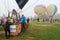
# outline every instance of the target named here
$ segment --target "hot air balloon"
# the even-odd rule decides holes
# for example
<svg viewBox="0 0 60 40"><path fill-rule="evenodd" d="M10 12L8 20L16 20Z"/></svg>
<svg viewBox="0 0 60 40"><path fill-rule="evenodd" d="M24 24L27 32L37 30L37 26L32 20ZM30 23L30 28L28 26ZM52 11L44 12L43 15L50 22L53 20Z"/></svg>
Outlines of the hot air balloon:
<svg viewBox="0 0 60 40"><path fill-rule="evenodd" d="M17 3L20 9L22 9L28 1L29 0L16 0Z"/></svg>
<svg viewBox="0 0 60 40"><path fill-rule="evenodd" d="M50 4L47 8L47 15L50 16L54 16L57 11L57 6L52 4Z"/></svg>
<svg viewBox="0 0 60 40"><path fill-rule="evenodd" d="M45 5L38 5L34 8L34 12L37 14L41 15L45 15L46 9Z"/></svg>
<svg viewBox="0 0 60 40"><path fill-rule="evenodd" d="M47 13L48 17L49 16L51 21L49 22L53 22L53 17L57 11L57 6L52 4L51 4L47 7L47 11L46 9Z"/></svg>

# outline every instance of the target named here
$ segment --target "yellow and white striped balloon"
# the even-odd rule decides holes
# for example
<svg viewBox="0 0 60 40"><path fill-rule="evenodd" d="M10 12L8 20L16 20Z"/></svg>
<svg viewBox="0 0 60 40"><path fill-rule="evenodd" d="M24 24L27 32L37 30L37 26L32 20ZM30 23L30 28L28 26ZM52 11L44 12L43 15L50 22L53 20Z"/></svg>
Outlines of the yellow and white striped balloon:
<svg viewBox="0 0 60 40"><path fill-rule="evenodd" d="M45 15L46 9L45 5L38 5L34 8L34 12L37 14L41 15Z"/></svg>

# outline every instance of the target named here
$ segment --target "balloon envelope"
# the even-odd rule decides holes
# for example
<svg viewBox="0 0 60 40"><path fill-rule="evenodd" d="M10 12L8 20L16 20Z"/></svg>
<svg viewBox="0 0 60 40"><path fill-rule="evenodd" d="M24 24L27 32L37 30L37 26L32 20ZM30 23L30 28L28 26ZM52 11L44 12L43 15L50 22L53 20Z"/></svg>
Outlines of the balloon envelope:
<svg viewBox="0 0 60 40"><path fill-rule="evenodd" d="M43 5L38 5L34 8L34 12L37 14L41 15L45 15L46 9L47 8Z"/></svg>
<svg viewBox="0 0 60 40"><path fill-rule="evenodd" d="M56 5L49 5L47 8L47 15L50 16L54 16L57 11L57 9Z"/></svg>

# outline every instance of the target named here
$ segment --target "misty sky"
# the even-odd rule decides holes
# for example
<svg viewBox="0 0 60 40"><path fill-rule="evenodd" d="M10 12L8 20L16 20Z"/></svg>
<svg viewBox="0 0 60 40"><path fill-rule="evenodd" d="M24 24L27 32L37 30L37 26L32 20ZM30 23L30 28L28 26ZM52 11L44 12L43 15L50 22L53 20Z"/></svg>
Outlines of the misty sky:
<svg viewBox="0 0 60 40"><path fill-rule="evenodd" d="M57 13L60 13L60 3L59 2L60 2L60 0L36 0L34 1L34 0L30 0L23 9L24 12L29 15L30 14L30 15L33 15L35 14L33 10L36 5L40 5L40 4L43 4L46 5L46 8L49 4L53 4L56 5L58 9ZM31 6L29 7L29 6ZM30 5L29 5L30 4ZM26 10L27 9L27 10Z"/></svg>
<svg viewBox="0 0 60 40"><path fill-rule="evenodd" d="M46 5L46 8L49 4L53 4L56 5L58 9L57 13L60 13L60 2L59 4L60 0L29 0L22 10L22 15L23 13L26 17L30 16L28 17L32 16L32 18L35 14L33 10L36 5L38 5L42 4ZM16 2L14 1L16 0L0 0L0 16L9 12L6 11L10 10L8 11L12 11L12 9L16 9L18 12L19 8Z"/></svg>

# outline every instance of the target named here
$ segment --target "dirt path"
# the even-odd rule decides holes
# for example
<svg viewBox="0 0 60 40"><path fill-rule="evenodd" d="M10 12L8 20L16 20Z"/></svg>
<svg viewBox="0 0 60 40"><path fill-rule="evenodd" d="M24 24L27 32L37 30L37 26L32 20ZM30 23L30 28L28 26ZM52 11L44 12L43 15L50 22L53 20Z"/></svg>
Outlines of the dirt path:
<svg viewBox="0 0 60 40"><path fill-rule="evenodd" d="M0 31L0 35L3 35L4 33L4 31Z"/></svg>

